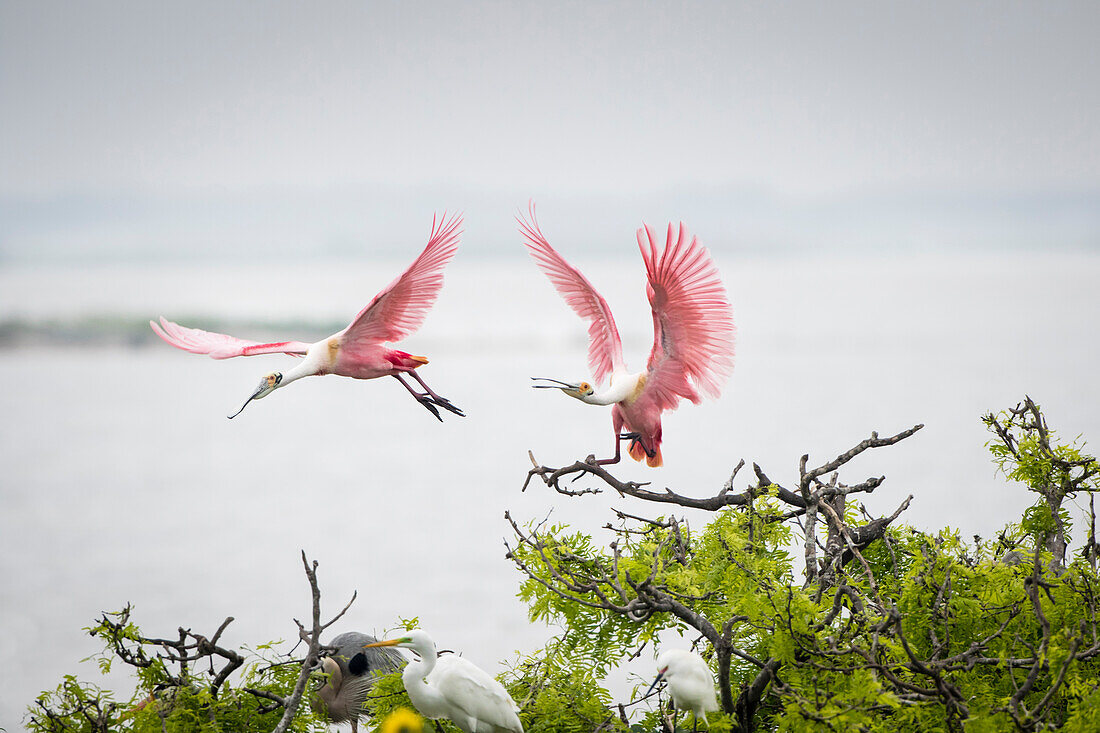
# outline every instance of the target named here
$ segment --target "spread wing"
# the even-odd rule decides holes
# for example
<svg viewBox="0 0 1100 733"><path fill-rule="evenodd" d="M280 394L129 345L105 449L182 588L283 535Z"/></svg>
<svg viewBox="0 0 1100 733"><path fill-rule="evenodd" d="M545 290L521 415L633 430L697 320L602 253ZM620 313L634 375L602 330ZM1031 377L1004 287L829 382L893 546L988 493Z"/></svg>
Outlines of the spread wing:
<svg viewBox="0 0 1100 733"><path fill-rule="evenodd" d="M529 209L531 221L517 217L526 245L536 262L568 305L583 319L589 322L589 338L588 363L596 381L601 384L613 371L626 369L623 361L621 339L611 312L605 300L584 276L551 247L538 227L533 203Z"/></svg>
<svg viewBox="0 0 1100 733"><path fill-rule="evenodd" d="M688 242L688 232L681 222L676 237L670 223L664 249L659 253L655 233L647 226L637 231L637 238L647 271L647 293L652 309L654 328L654 342L647 366L648 374L645 390L662 410L674 408L682 397L697 403L701 400L699 392L716 398L733 368L735 326L731 307L717 269L707 250L692 236Z"/></svg>
<svg viewBox="0 0 1100 733"><path fill-rule="evenodd" d="M443 269L455 255L461 233L462 215L455 215L448 220L445 213L441 220L434 217L430 240L418 258L398 277L379 293L356 317L343 334L344 343L377 343L397 341L416 331L422 323L438 295L443 283Z"/></svg>
<svg viewBox="0 0 1100 733"><path fill-rule="evenodd" d="M463 710L468 716L490 724L502 730L522 733L523 729L517 715L518 707L502 685L474 664L460 657L452 656L442 656L427 679L450 704Z"/></svg>
<svg viewBox="0 0 1100 733"><path fill-rule="evenodd" d="M192 328L184 327L160 317L159 324L150 320L151 328L158 336L171 345L191 353L206 354L215 359L221 359L262 354L281 353L297 356L304 355L311 344L295 341L264 343L239 339L229 335Z"/></svg>

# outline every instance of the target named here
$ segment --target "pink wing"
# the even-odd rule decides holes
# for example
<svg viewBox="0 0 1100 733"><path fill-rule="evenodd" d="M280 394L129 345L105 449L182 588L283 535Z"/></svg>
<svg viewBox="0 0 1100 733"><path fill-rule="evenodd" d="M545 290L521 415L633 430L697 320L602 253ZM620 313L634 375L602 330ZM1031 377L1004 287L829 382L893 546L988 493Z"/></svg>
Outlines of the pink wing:
<svg viewBox="0 0 1100 733"><path fill-rule="evenodd" d="M294 341L271 343L263 343L239 339L228 335L193 328L183 327L160 316L160 324L150 321L151 328L158 336L171 345L192 353L207 354L216 359L221 359L262 354L282 353L298 356L306 354L310 344Z"/></svg>
<svg viewBox="0 0 1100 733"><path fill-rule="evenodd" d="M661 410L674 408L683 397L697 404L701 398L698 391L715 398L733 369L735 327L731 307L717 269L707 250L693 236L688 243L688 232L681 222L676 239L670 223L664 251L658 254L656 237L648 225L637 231L637 238L647 271L647 294L652 308L654 327L654 343L648 363L649 374L645 387Z"/></svg>
<svg viewBox="0 0 1100 733"><path fill-rule="evenodd" d="M435 300L443 284L443 269L455 255L461 233L462 215L456 215L447 220L445 213L438 221L434 216L431 237L421 254L405 271L378 294L356 317L343 334L344 344L371 344L397 341L416 331L422 323Z"/></svg>
<svg viewBox="0 0 1100 733"><path fill-rule="evenodd" d="M601 383L614 371L624 369L621 339L611 312L606 302L585 277L552 248L538 228L533 202L530 207L530 222L517 216L526 245L536 262L568 305L583 319L589 322L590 344L588 354L588 363L596 382Z"/></svg>

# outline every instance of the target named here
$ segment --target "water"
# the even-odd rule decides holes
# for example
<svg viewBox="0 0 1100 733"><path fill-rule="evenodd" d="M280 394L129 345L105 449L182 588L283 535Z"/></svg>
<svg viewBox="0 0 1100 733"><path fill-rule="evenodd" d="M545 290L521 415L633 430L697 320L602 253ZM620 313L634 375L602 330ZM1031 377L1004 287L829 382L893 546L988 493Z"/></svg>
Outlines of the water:
<svg viewBox="0 0 1100 733"><path fill-rule="evenodd" d="M504 557L505 508L524 521L547 515L599 533L610 505L645 514L640 503L604 496L566 500L537 487L520 494L531 448L544 463L559 464L612 449L607 412L527 387L531 375L586 378L584 328L527 260L467 262L450 267L444 292L423 329L402 347L432 359L421 375L470 415L437 423L392 380L364 382L335 378L303 380L227 420L263 374L288 360L275 356L217 362L149 342L135 346L26 344L0 351L0 500L0 610L8 632L0 637L0 727L17 731L26 705L69 673L99 682L94 664L79 661L100 649L80 628L129 601L146 633L172 636L179 624L209 634L229 615L235 616L224 643L240 644L295 637L293 618L307 618L310 600L298 552L318 560L324 610L334 614L357 589L360 598L333 633L351 629L379 632L412 615L440 642L492 671L516 650L534 651L553 631L530 623L514 595L522 578ZM850 465L846 478L889 477L867 504L871 512L889 512L913 492L908 522L929 529L948 524L988 536L1030 503L1027 493L995 476L979 416L1034 396L1063 437L1081 434L1100 445L1097 380L1100 256L973 256L884 259L798 258L748 261L719 256L739 326L737 367L721 399L665 415L665 469L623 465L618 475L699 496L716 493L739 458L757 462L780 484L795 484L799 455L824 462L876 430L885 435L922 422L926 428L900 445L866 454ZM0 269L0 318L32 322L105 316L127 322L158 315L341 323L352 315L405 264L355 262L262 267L152 266ZM652 338L639 261L591 262L569 253L606 296L618 319L629 367L641 368ZM327 334L294 332L285 335L311 341Z"/></svg>

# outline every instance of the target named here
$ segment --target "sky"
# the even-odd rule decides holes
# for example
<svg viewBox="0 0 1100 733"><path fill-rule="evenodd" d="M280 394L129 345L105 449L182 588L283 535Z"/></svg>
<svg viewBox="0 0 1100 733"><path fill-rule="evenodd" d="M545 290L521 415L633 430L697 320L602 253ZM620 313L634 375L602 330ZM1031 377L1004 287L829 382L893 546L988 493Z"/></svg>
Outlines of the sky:
<svg viewBox="0 0 1100 733"><path fill-rule="evenodd" d="M854 471L892 474L886 512L908 491L917 495L910 518L923 526L998 524L1028 498L1006 493L985 456L979 415L1036 396L1065 435L1097 439L1095 371L1100 241L1100 4L1093 2L325 2L0 2L0 337L11 322L56 321L71 334L99 321L142 330L154 315L189 316L315 325L349 317L424 245L433 212L464 210L466 232L439 302L409 350L432 355L432 383L470 404L470 417L427 432L402 393L343 380L298 386L229 422L223 418L269 364L207 361L134 338L87 347L30 340L0 343L0 390L0 447L10 452L0 490L0 515L14 527L0 556L22 574L0 590L0 608L31 632L2 638L0 727L15 731L26 703L94 652L81 628L100 610L133 599L153 630L240 614L241 640L265 639L297 612L299 586L300 484L348 493L343 455L368 455L375 409L410 421L409 434L386 430L374 488L339 496L371 511L404 499L391 490L424 446L473 468L462 477L494 493L476 500L417 481L426 536L450 536L463 511L477 514L465 568L505 589L497 608L448 623L430 584L414 584L361 606L382 627L398 614L423 613L456 648L476 649L484 625L504 628L498 646L480 649L483 664L504 658L527 621L500 543L503 507L544 517L546 497L516 493L531 447L547 462L606 445L607 416L581 417L526 387L533 373L583 379L583 327L527 260L512 217L533 198L548 239L605 291L638 365L651 337L633 234L640 224L683 220L713 253L730 291L739 331L737 370L721 400L667 415L668 466L661 475L673 487L721 486L735 457L756 460L787 482L802 452L831 457L876 429L886 435L921 421L929 425L885 468L877 455ZM229 549L175 533L155 556L127 537L104 537L96 518L119 511L156 539L149 515L187 510L207 522L204 500L219 507L228 525L250 528ZM305 522L333 598L365 581L358 563L340 560L342 538ZM434 540L393 568L414 577L435 567ZM509 422L518 403L545 429L535 439ZM185 555L196 562L168 580L162 570ZM355 538L365 548L388 544L388 536L369 532ZM167 449L187 458L164 470L159 459ZM499 452L482 450L485 435L497 435ZM298 431L316 441L303 458ZM278 459L294 455L292 481Z"/></svg>
<svg viewBox="0 0 1100 733"><path fill-rule="evenodd" d="M0 256L45 252L142 256L153 250L225 251L238 241L248 253L285 230L310 251L339 250L369 226L396 231L423 208L461 208L493 221L486 240L504 238L515 209L531 198L560 202L572 221L593 209L635 224L641 215L673 216L657 202L687 200L677 211L713 219L719 238L728 234L713 211L725 205L743 224L741 240L795 239L844 217L874 228L866 210L882 211L886 227L916 227L931 215L959 225L959 208L988 209L976 228L990 227L1038 201L1048 204L1030 226L1059 240L1096 245L1100 188L1100 44L1100 7L1093 3L509 3L292 3L0 2L0 219ZM896 214L932 201L932 210L898 219ZM791 233L789 221L802 217L810 224ZM860 239L848 228L838 239Z"/></svg>

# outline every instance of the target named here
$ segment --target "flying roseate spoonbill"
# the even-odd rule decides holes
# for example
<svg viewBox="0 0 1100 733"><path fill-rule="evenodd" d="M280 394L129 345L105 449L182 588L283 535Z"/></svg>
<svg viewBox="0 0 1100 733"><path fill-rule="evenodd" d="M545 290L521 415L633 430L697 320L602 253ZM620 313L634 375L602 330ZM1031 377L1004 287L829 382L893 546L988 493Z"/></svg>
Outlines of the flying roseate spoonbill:
<svg viewBox="0 0 1100 733"><path fill-rule="evenodd" d="M658 675L647 692L647 696L662 679L666 680L675 708L690 710L694 714L696 727L700 716L704 717L707 711L717 711L719 707L716 697L713 677L709 666L699 655L689 651L677 649L670 649L661 653L657 659Z"/></svg>
<svg viewBox="0 0 1100 733"><path fill-rule="evenodd" d="M364 649L365 645L377 641L375 637L357 632L346 632L335 637L329 646L335 647L335 651L320 660L320 670L328 676L326 681L317 691L321 706L315 706L315 710L323 710L334 724L350 721L353 733L357 731L358 721L366 716L363 705L377 677L400 669L407 662L397 651L389 649Z"/></svg>
<svg viewBox="0 0 1100 733"><path fill-rule="evenodd" d="M654 231L646 225L636 233L648 279L646 291L652 310L655 337L645 372L629 373L623 360L621 339L608 304L587 279L551 247L539 228L532 204L529 220L517 217L528 250L569 306L589 324L588 363L598 384L610 377L608 388L598 391L588 382L573 383L550 379L532 378L547 383L533 386L560 389L567 395L592 405L612 405L612 421L616 437L614 458L595 461L600 465L619 462L621 440L630 440L629 456L652 467L663 465L660 447L662 439L661 412L675 408L683 397L698 405L704 394L716 398L733 367L735 329L731 307L716 268L707 250L680 224L677 232L670 223L664 248L660 252Z"/></svg>
<svg viewBox="0 0 1100 733"><path fill-rule="evenodd" d="M518 707L502 685L488 674L464 658L452 655L437 658L436 645L423 630L415 629L398 638L366 644L365 648L394 646L411 649L420 658L406 666L402 674L403 682L410 699L420 713L430 719L446 718L452 721L465 733L524 733L518 714Z"/></svg>
<svg viewBox="0 0 1100 733"><path fill-rule="evenodd" d="M461 215L437 221L434 217L430 240L418 258L366 306L344 330L313 344L295 341L263 343L239 339L228 335L180 326L161 317L160 324L150 321L153 331L169 344L192 353L207 354L215 359L278 353L304 357L298 365L284 373L272 372L263 377L253 393L230 419L241 413L251 401L260 399L302 377L332 374L360 379L372 379L392 375L422 405L442 421L437 406L463 417L463 411L433 391L414 370L428 362L427 358L387 347L383 343L397 341L415 332L424 320L443 284L443 269L454 256L459 244ZM420 394L405 380L404 375L412 377L425 391Z"/></svg>

